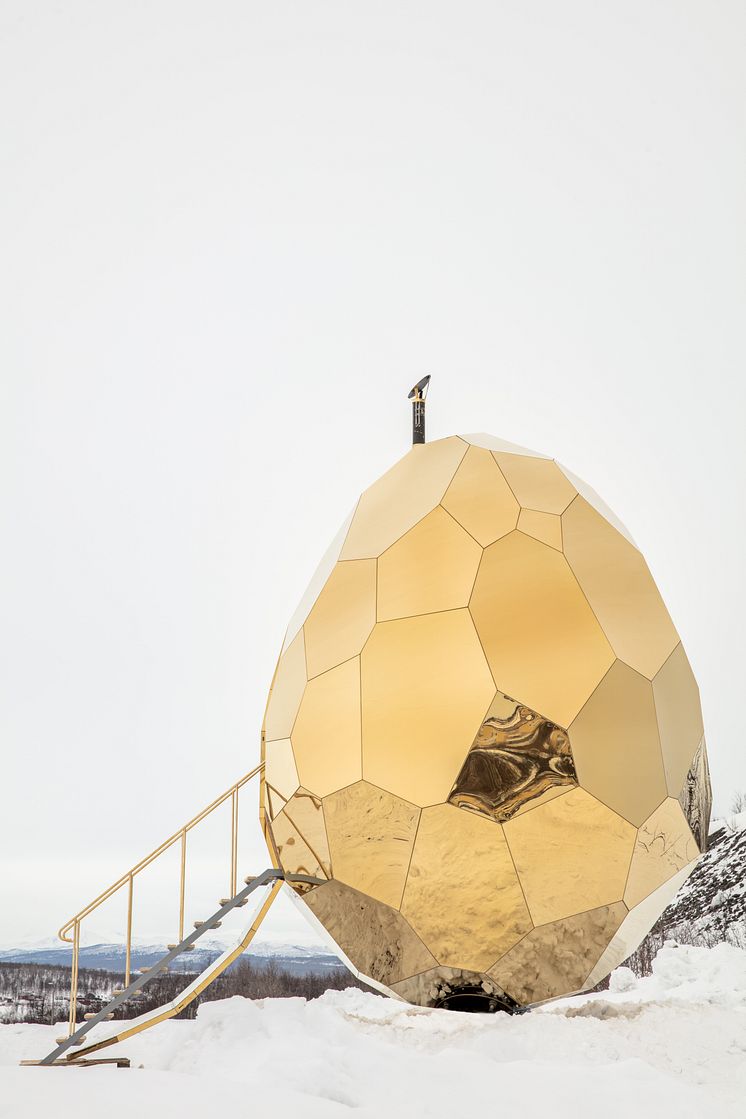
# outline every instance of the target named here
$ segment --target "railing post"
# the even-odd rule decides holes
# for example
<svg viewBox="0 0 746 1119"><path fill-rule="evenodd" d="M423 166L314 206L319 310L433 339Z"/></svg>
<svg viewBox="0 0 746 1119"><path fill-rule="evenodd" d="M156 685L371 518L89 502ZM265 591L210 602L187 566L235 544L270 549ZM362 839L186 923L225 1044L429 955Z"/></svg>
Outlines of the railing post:
<svg viewBox="0 0 746 1119"><path fill-rule="evenodd" d="M128 879L128 900L127 923L126 946L125 969L125 987L128 987L130 983L131 963L132 918L133 914L133 894L134 878L131 872Z"/></svg>
<svg viewBox="0 0 746 1119"><path fill-rule="evenodd" d="M78 968L79 958L80 930L80 923L77 919L74 924L73 937L73 947L71 967L71 981L70 996L69 1019L69 1034L70 1036L76 1031L77 1005Z"/></svg>
<svg viewBox="0 0 746 1119"><path fill-rule="evenodd" d="M234 788L231 799L231 870L230 897L234 897L237 892L237 873L238 851L238 789Z"/></svg>
<svg viewBox="0 0 746 1119"><path fill-rule="evenodd" d="M184 937L184 919L185 897L186 850L187 834L185 827L181 833L180 877L179 925L179 934L178 939L180 943Z"/></svg>

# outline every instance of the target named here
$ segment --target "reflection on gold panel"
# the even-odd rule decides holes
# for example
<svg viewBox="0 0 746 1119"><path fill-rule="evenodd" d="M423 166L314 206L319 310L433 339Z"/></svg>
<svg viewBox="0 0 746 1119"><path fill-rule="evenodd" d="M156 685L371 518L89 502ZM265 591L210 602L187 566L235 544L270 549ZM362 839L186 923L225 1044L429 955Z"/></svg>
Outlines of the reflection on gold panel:
<svg viewBox="0 0 746 1119"><path fill-rule="evenodd" d="M664 801L641 826L638 833L624 896L625 903L631 909L665 882L698 857L699 851L678 801L671 798Z"/></svg>
<svg viewBox="0 0 746 1119"><path fill-rule="evenodd" d="M278 663L265 714L264 733L267 741L290 737L306 683L306 671L303 633L301 631L281 657Z"/></svg>
<svg viewBox="0 0 746 1119"><path fill-rule="evenodd" d="M708 831L711 809L711 790L708 761L705 741L703 737L688 771L678 799L699 849L703 854L707 849Z"/></svg>
<svg viewBox="0 0 746 1119"><path fill-rule="evenodd" d="M300 785L290 738L286 738L276 741L266 741L265 746L265 781L275 789L286 801L290 798Z"/></svg>
<svg viewBox="0 0 746 1119"><path fill-rule="evenodd" d="M363 778L420 807L445 800L496 689L467 609L377 624L361 656L362 676ZM351 782L338 781L336 788Z"/></svg>
<svg viewBox="0 0 746 1119"><path fill-rule="evenodd" d="M667 796L651 681L617 660L568 729L580 785L636 826L640 825Z"/></svg>
<svg viewBox="0 0 746 1119"><path fill-rule="evenodd" d="M376 560L337 562L304 625L307 673L310 679L359 654L375 623L376 617Z"/></svg>
<svg viewBox="0 0 746 1119"><path fill-rule="evenodd" d="M621 901L583 912L534 929L487 972L521 1005L527 1005L579 990L627 914L627 908Z"/></svg>
<svg viewBox="0 0 746 1119"><path fill-rule="evenodd" d="M540 512L533 510L523 509L520 514L517 526L518 530L562 552L562 536L561 517L555 514Z"/></svg>
<svg viewBox="0 0 746 1119"><path fill-rule="evenodd" d="M487 546L516 527L519 511L518 503L489 450L471 446L464 457L442 501L443 506L483 548Z"/></svg>
<svg viewBox="0 0 746 1119"><path fill-rule="evenodd" d="M324 811L335 878L395 908L400 905L420 813L415 806L376 787L361 781L326 797L324 801Z"/></svg>
<svg viewBox="0 0 746 1119"><path fill-rule="evenodd" d="M692 760L704 733L698 688L682 645L678 644L653 681L653 689L660 734L660 738L669 795L678 797Z"/></svg>
<svg viewBox="0 0 746 1119"><path fill-rule="evenodd" d="M270 820L277 816L287 803L286 799L268 784L264 782L264 794L268 813Z"/></svg>
<svg viewBox="0 0 746 1119"><path fill-rule="evenodd" d="M467 449L467 444L456 436L416 446L362 495L340 556L342 560L376 557L403 535L440 502Z"/></svg>
<svg viewBox="0 0 746 1119"><path fill-rule="evenodd" d="M620 659L651 680L677 644L678 637L645 561L639 551L582 498L578 496L562 516L564 551L568 561L616 654Z"/></svg>
<svg viewBox="0 0 746 1119"><path fill-rule="evenodd" d="M440 1008L493 1011L514 1008L514 1002L493 978L488 975L466 969L440 966L410 977L392 985L392 990L405 1000L422 1006Z"/></svg>
<svg viewBox="0 0 746 1119"><path fill-rule="evenodd" d="M574 763L567 732L526 707L498 692L467 756L448 799L454 806L468 808L501 822L506 820L529 807L533 807L577 785Z"/></svg>
<svg viewBox="0 0 746 1119"><path fill-rule="evenodd" d="M611 904L622 900L637 830L582 789L572 789L563 795L507 822L503 827L534 924L538 926L593 908Z"/></svg>
<svg viewBox="0 0 746 1119"><path fill-rule="evenodd" d="M512 491L523 508L554 514L561 514L576 496L575 488L553 460L504 453L496 451L494 456Z"/></svg>
<svg viewBox="0 0 746 1119"><path fill-rule="evenodd" d="M304 789L299 789L284 807L284 813L313 854L323 869L326 877L331 877L331 864L329 848L321 799Z"/></svg>
<svg viewBox="0 0 746 1119"><path fill-rule="evenodd" d="M332 881L313 890L304 896L304 900L360 974L391 987L406 976L434 966L436 962L404 918L398 911L339 882Z"/></svg>
<svg viewBox="0 0 746 1119"><path fill-rule="evenodd" d="M500 824L470 812L441 804L422 811L401 910L441 964L482 972L533 927Z"/></svg>
<svg viewBox="0 0 746 1119"><path fill-rule="evenodd" d="M467 606L482 553L481 548L445 510L438 506L381 556L378 562L378 620L382 621Z"/></svg>
<svg viewBox="0 0 746 1119"><path fill-rule="evenodd" d="M301 785L322 797L340 787L361 778L360 702L360 661L357 657L315 678L307 684L292 736L292 744Z"/></svg>
<svg viewBox="0 0 746 1119"><path fill-rule="evenodd" d="M497 687L561 726L568 726L613 662L613 652L562 554L518 532L513 532L484 551L470 606Z"/></svg>
<svg viewBox="0 0 746 1119"><path fill-rule="evenodd" d="M304 839L283 809L271 822L271 829L281 866L287 874L300 874L323 878L328 877L327 870L318 856Z"/></svg>

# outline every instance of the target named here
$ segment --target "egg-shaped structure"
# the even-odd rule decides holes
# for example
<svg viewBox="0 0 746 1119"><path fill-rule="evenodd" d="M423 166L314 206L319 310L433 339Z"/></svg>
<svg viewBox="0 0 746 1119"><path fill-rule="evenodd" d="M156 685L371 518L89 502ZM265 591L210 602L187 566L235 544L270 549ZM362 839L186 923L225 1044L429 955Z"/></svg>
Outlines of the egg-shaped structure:
<svg viewBox="0 0 746 1119"><path fill-rule="evenodd" d="M415 447L364 493L322 562L290 624L268 700L263 731L262 825L272 856L285 871L324 878L321 886L294 888L302 909L330 936L344 960L367 982L416 1004L483 1009L514 1008L593 986L634 950L692 869L707 840L710 791L698 690L687 657L643 557L625 528L587 485L553 460L486 435L447 438Z"/></svg>

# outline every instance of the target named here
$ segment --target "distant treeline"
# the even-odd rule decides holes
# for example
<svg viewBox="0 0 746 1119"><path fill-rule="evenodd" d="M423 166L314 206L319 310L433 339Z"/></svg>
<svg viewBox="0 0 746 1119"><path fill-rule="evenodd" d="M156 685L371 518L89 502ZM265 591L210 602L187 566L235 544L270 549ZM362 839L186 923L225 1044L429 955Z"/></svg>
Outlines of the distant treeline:
<svg viewBox="0 0 746 1119"><path fill-rule="evenodd" d="M329 989L338 990L353 987L371 990L344 969L331 969L323 973L296 975L270 962L258 968L244 960L217 979L177 1017L194 1018L201 1002L240 996L252 999L293 997L316 998ZM68 1019L71 969L57 965L2 962L0 966L0 1023L29 1023L50 1024ZM142 994L130 1000L113 1013L115 1019L131 1018L171 1001L195 979L197 974L181 973L155 977L145 986ZM96 969L80 969L78 981L77 1018L82 1023L84 1014L98 1012L112 998L113 989L124 987L124 975Z"/></svg>

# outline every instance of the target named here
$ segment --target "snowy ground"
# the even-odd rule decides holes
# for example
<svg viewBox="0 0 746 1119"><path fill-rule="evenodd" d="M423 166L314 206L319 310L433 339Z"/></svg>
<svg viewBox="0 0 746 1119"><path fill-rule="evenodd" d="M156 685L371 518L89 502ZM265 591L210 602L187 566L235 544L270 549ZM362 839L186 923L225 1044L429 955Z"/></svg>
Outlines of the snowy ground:
<svg viewBox="0 0 746 1119"><path fill-rule="evenodd" d="M518 1114L522 1116L614 1117L743 1117L746 1094L746 953L723 943L714 949L666 947L659 953L652 978L638 981L623 967L612 975L612 992L559 1001L519 1017L485 1016L419 1009L352 989L307 1003L302 999L251 1001L235 999L203 1005L195 1021L168 1022L119 1047L132 1061L132 1070L17 1068L18 1059L43 1055L51 1046L56 1027L0 1026L0 1117L27 1119L53 1115L57 1119L103 1114L108 1119L217 1115L223 1106L231 1119L259 1115L322 1119L354 1114L362 1119Z"/></svg>

